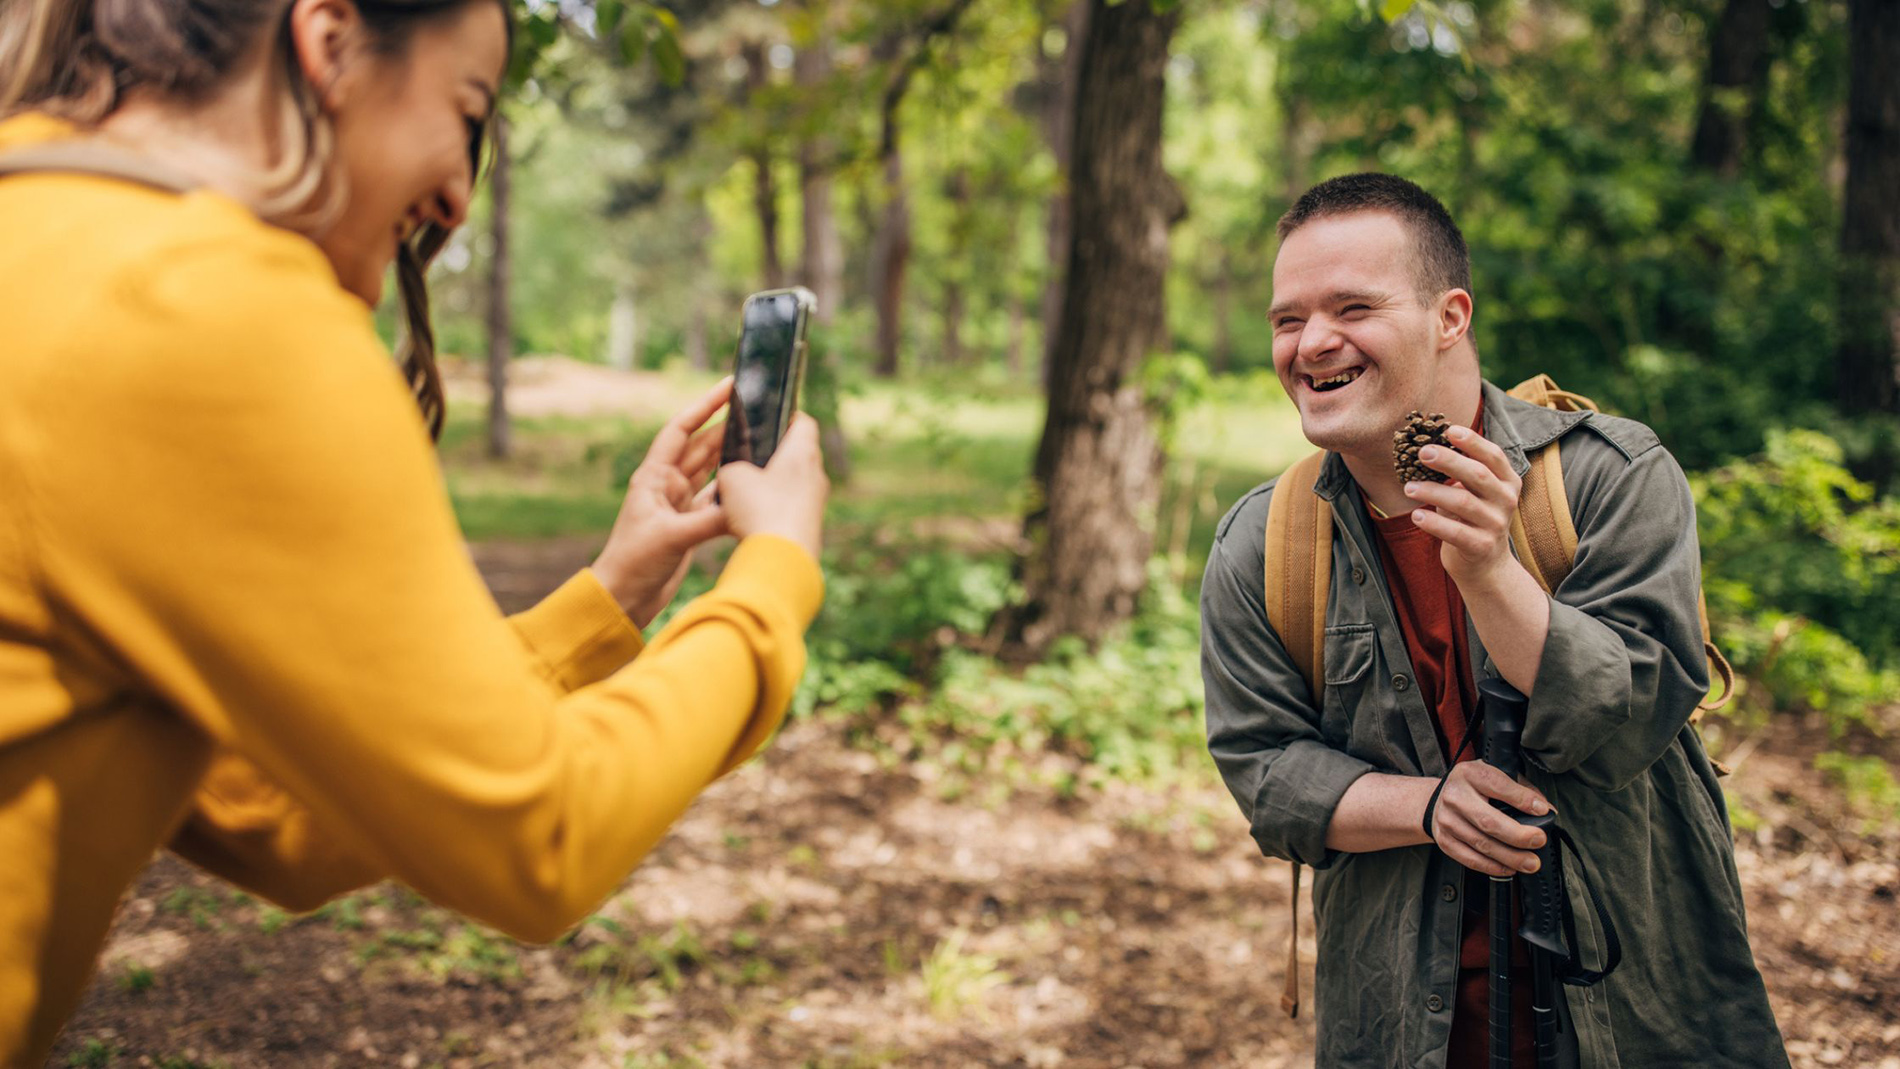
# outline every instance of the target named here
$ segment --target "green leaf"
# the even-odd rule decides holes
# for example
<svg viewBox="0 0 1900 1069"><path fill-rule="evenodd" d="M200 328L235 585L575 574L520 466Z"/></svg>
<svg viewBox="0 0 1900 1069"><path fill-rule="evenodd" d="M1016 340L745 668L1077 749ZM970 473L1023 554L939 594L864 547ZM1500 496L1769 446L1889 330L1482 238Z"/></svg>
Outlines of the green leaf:
<svg viewBox="0 0 1900 1069"><path fill-rule="evenodd" d="M1393 22L1402 17L1414 6L1415 0L1384 0L1380 8L1380 16L1388 23Z"/></svg>
<svg viewBox="0 0 1900 1069"><path fill-rule="evenodd" d="M622 62L630 66L637 64L647 52L648 38L646 27L638 20L629 20L618 32L619 54Z"/></svg>
<svg viewBox="0 0 1900 1069"><path fill-rule="evenodd" d="M595 6L595 27L598 34L604 38L616 33L626 22L627 0L598 0Z"/></svg>
<svg viewBox="0 0 1900 1069"><path fill-rule="evenodd" d="M655 37L651 44L653 60L661 76L669 86L678 86L683 82L685 74L685 57L677 36L670 32L662 32Z"/></svg>

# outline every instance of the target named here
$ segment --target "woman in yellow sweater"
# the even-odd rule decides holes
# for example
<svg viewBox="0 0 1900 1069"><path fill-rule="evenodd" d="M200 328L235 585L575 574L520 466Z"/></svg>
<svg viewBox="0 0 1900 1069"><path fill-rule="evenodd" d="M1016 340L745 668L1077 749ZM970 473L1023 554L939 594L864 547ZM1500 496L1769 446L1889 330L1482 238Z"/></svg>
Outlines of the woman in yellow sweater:
<svg viewBox="0 0 1900 1069"><path fill-rule="evenodd" d="M654 443L599 560L535 608L509 620L498 614L460 540L430 445L442 408L421 300L421 267L466 212L479 142L507 61L509 34L503 0L9 0L0 7L0 157L51 145L111 145L191 192L48 170L0 176L0 807L0 1065L38 1066L83 988L121 893L160 846L295 910L386 876L524 940L549 940L614 889L702 788L753 752L776 726L803 665L802 635L823 596L816 556L826 485L811 422L798 423L768 469L735 464L720 472L723 506L695 496L719 444L702 426L725 399L723 386L672 422ZM718 584L643 647L640 628L670 599L691 546L728 531L742 539ZM411 310L406 383L373 332L370 312L393 259Z"/></svg>

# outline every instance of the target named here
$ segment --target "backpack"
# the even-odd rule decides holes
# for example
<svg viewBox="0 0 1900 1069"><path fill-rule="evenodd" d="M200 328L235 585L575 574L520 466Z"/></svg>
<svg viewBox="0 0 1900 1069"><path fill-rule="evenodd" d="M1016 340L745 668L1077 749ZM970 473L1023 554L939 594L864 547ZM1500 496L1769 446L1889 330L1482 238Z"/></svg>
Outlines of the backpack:
<svg viewBox="0 0 1900 1069"><path fill-rule="evenodd" d="M1317 700L1322 693L1324 637L1331 578L1332 515L1328 504L1313 492L1326 454L1322 450L1296 463L1280 477L1269 503L1265 547L1265 604L1269 622ZM1569 572L1579 543L1563 482L1560 450L1554 441L1532 454L1509 537L1519 560L1547 593L1553 593ZM1557 411L1601 411L1591 399L1560 389L1549 376L1540 374L1507 391L1511 397ZM1705 712L1723 707L1734 694L1734 669L1711 641L1705 601L1699 592L1698 613L1711 675L1723 683L1721 697L1702 701L1690 718L1696 724ZM1299 1011L1298 902L1302 865L1292 862L1292 922L1282 1008L1293 1018Z"/></svg>

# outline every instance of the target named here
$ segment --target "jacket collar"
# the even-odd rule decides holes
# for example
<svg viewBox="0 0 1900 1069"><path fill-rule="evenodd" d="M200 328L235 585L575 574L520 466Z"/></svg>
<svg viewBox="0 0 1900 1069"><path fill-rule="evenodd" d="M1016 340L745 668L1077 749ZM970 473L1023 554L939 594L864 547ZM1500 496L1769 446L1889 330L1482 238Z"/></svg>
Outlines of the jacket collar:
<svg viewBox="0 0 1900 1069"><path fill-rule="evenodd" d="M1481 384L1485 436L1503 449L1515 472L1521 477L1529 470L1529 454L1545 447L1588 418L1590 412L1560 412L1513 398L1490 382L1484 380ZM1314 492L1330 503L1354 480L1342 459L1337 453L1327 452Z"/></svg>

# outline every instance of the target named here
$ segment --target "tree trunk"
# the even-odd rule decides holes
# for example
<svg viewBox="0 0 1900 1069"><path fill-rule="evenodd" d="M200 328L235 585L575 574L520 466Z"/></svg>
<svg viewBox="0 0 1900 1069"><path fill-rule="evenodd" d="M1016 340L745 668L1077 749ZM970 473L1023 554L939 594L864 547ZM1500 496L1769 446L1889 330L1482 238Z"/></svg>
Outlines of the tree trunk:
<svg viewBox="0 0 1900 1069"><path fill-rule="evenodd" d="M831 145L815 129L800 146L799 157L803 244L800 259L800 283L813 291L816 301L808 347L808 373L804 406L819 422L827 472L835 485L848 483L852 469L848 437L842 424L839 400L841 372L830 332L843 301L844 252L833 203L830 165ZM794 82L809 93L817 93L831 73L830 44L823 34L794 56Z"/></svg>
<svg viewBox="0 0 1900 1069"><path fill-rule="evenodd" d="M1058 324L1062 313L1071 236L1071 178L1077 96L1085 39L1089 30L1091 0L1071 0L1065 20L1065 49L1058 66L1053 64L1048 74L1056 79L1055 90L1047 95L1048 109L1044 118L1044 132L1056 164L1058 186L1048 205L1047 248L1048 276L1043 292L1041 321L1044 325L1043 380L1048 385Z"/></svg>
<svg viewBox="0 0 1900 1069"><path fill-rule="evenodd" d="M1071 185L1073 220L1062 314L1051 351L1047 418L1034 466L1043 506L1025 521L1030 553L1023 566L1026 602L1005 617L1005 634L1024 654L1039 655L1057 636L1073 634L1093 643L1133 614L1146 583L1163 460L1147 416L1137 374L1142 362L1167 339L1163 289L1169 262L1168 231L1186 210L1178 188L1163 169L1161 155L1165 68L1179 10L1159 15L1148 0L1092 0L1078 83Z"/></svg>
<svg viewBox="0 0 1900 1069"><path fill-rule="evenodd" d="M1900 75L1900 0L1849 0L1850 82L1845 147L1847 165L1841 245L1840 340L1836 363L1837 403L1849 413L1900 412L1900 275Z"/></svg>
<svg viewBox="0 0 1900 1069"><path fill-rule="evenodd" d="M1282 114L1281 148L1284 184L1284 199L1288 210L1311 185L1311 163L1313 152L1313 129L1307 118L1305 101L1283 89L1279 94Z"/></svg>
<svg viewBox="0 0 1900 1069"><path fill-rule="evenodd" d="M692 238L692 248L686 267L688 274L683 345L688 366L696 370L710 370L714 362L710 347L710 308L709 295L717 292L717 283L712 277L709 252L714 231L713 221L702 197L690 198L689 233Z"/></svg>
<svg viewBox="0 0 1900 1069"><path fill-rule="evenodd" d="M903 289L911 246L910 215L905 188L900 141L899 109L911 83L927 57L933 38L949 33L974 0L951 0L948 6L919 27L914 48L894 72L881 100L881 132L879 152L884 189L884 206L874 235L870 285L876 312L874 375L889 379L897 375ZM890 58L899 42L893 39L873 50L879 60Z"/></svg>
<svg viewBox="0 0 1900 1069"><path fill-rule="evenodd" d="M492 251L487 292L488 359L487 370L490 393L487 426L487 453L494 459L506 458L511 452L510 422L507 409L506 384L507 367L513 353L509 224L511 192L506 118L497 114L494 125L494 155L490 178Z"/></svg>
<svg viewBox="0 0 1900 1069"><path fill-rule="evenodd" d="M816 320L823 325L832 324L843 300L844 250L834 211L830 165L831 146L816 130L800 145L799 160L803 238L799 282L812 290L817 299ZM814 91L828 79L832 70L828 42L820 39L795 55L794 80L801 88Z"/></svg>
<svg viewBox="0 0 1900 1069"><path fill-rule="evenodd" d="M1771 9L1769 0L1728 0L1710 35L1709 60L1701 92L1699 116L1691 148L1692 163L1698 169L1732 178L1740 172L1745 157L1747 120L1753 109L1753 99L1765 91L1769 70Z"/></svg>
<svg viewBox="0 0 1900 1069"><path fill-rule="evenodd" d="M967 168L959 167L951 175L946 191L951 207L949 261L945 269L942 351L940 355L943 364L950 367L962 366L965 358L962 342L962 330L967 296L962 277L970 262L970 214L972 210L972 190Z"/></svg>
<svg viewBox="0 0 1900 1069"><path fill-rule="evenodd" d="M762 133L757 143L752 146L748 154L754 166L754 205L760 228L763 284L765 289L777 289L785 285L783 265L779 244L778 192L769 141ZM767 85L770 76L763 42L752 41L745 44L741 50L746 64L748 88L755 94Z"/></svg>
<svg viewBox="0 0 1900 1069"><path fill-rule="evenodd" d="M910 215L904 187L901 155L893 132L887 132L888 147L882 157L885 202L873 241L873 293L876 315L874 374L881 378L894 378L898 372L903 288L911 246ZM894 115L886 119L888 123L895 123Z"/></svg>

